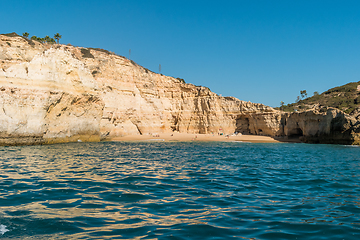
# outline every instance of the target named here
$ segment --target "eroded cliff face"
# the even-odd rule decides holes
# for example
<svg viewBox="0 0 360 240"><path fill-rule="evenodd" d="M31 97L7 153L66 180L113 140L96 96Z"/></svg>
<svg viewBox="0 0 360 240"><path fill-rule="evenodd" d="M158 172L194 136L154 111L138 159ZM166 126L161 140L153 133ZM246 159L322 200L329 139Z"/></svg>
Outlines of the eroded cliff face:
<svg viewBox="0 0 360 240"><path fill-rule="evenodd" d="M221 97L206 88L184 83L174 78L154 73L125 58L100 49L86 49L62 45L50 45L27 40L21 37L9 37L0 35L0 86L1 90L0 101L0 144L36 144L75 141L97 141L102 139L131 134L141 134L170 132L175 131L193 133L216 133L221 132L227 134L235 132L237 120L241 114L272 113L277 111L264 105L241 101L231 97Z"/></svg>
<svg viewBox="0 0 360 240"><path fill-rule="evenodd" d="M24 39L20 37L10 37L0 36L0 145L38 144L73 141L100 141L100 123L104 104L97 94L97 84L89 71L82 62L73 57L71 53L60 48L51 48L45 45L34 42L32 46Z"/></svg>
<svg viewBox="0 0 360 240"><path fill-rule="evenodd" d="M230 134L234 132L271 136L300 137L303 141L311 142L351 144L360 144L360 128L359 119L348 115L336 109L314 109L303 112L285 113L264 105L241 101L232 97L222 97L212 92L208 88L185 83L177 79L152 72L125 58L101 49L89 49L55 44L51 45L31 41L19 36L11 37L0 35L0 145L39 144L78 141L93 141L127 135L172 132Z"/></svg>
<svg viewBox="0 0 360 240"><path fill-rule="evenodd" d="M274 112L275 110L262 104L257 104L241 101L235 98L220 97L205 87L200 87L184 83L174 78L154 73L125 58L104 52L91 50L92 57L82 59L93 74L99 88L99 94L105 105L101 126L102 137L111 137L129 134L139 134L156 133L177 131L191 133L234 133L236 126L236 118L239 113L246 112ZM70 51L79 51L74 48Z"/></svg>
<svg viewBox="0 0 360 240"><path fill-rule="evenodd" d="M276 112L249 114L240 114L237 119L236 124L236 131L247 134L264 135L278 137L282 137L283 140L299 139L304 142L313 143L346 144L355 144L360 145L360 121L356 118L334 108L318 108L304 111L290 113L284 112Z"/></svg>
<svg viewBox="0 0 360 240"><path fill-rule="evenodd" d="M287 113L283 115L283 119L284 135L290 137L300 137L304 142L315 143L355 144L360 145L360 122L355 118L335 108L318 108L300 112L290 113L292 114Z"/></svg>

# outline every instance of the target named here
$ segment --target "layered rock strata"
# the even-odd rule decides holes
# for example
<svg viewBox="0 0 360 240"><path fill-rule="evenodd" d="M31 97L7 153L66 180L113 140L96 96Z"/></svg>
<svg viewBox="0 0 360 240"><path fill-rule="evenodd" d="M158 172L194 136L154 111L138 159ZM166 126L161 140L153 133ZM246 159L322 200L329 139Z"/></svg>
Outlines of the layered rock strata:
<svg viewBox="0 0 360 240"><path fill-rule="evenodd" d="M185 83L177 79L152 72L125 58L100 49L90 49L61 45L50 45L28 40L20 36L11 37L0 35L0 86L1 90L0 101L0 144L36 144L73 141L93 141L131 134L150 134L175 131L191 133L233 133L236 129L236 121L238 113L252 113L275 112L275 110L262 104L256 104L229 97L221 97L212 92L208 88Z"/></svg>
<svg viewBox="0 0 360 240"><path fill-rule="evenodd" d="M237 119L237 126L236 131L244 133L259 135L265 135L277 137L282 137L283 140L298 139L304 142L313 143L347 144L360 144L360 122L355 116L351 116L335 108L316 108L304 111L288 113L284 112L254 113L256 114L240 114Z"/></svg>
<svg viewBox="0 0 360 240"><path fill-rule="evenodd" d="M154 73L130 60L101 49L89 49L55 44L50 45L28 40L19 36L12 37L0 35L0 145L39 144L78 141L94 141L132 134L152 134L176 131L190 133L220 133L229 134L235 132L273 136L301 136L304 141L315 142L343 143L350 144L359 142L358 120L336 110L284 113L264 105L241 101L232 97L222 97L212 92L208 88L185 83L178 79Z"/></svg>
<svg viewBox="0 0 360 240"><path fill-rule="evenodd" d="M283 135L290 137L296 137L300 136L302 141L312 143L348 144L360 144L360 123L356 118L345 113L337 109L331 108L322 108L318 109L313 109L301 112L290 113L284 114L282 123L284 131Z"/></svg>
<svg viewBox="0 0 360 240"><path fill-rule="evenodd" d="M31 45L21 37L8 37L0 36L0 139L0 145L38 144L73 141L81 140L86 141L100 141L100 124L104 103L99 97L96 88L97 83L81 61L73 57L71 53L58 48L50 48L35 42Z"/></svg>

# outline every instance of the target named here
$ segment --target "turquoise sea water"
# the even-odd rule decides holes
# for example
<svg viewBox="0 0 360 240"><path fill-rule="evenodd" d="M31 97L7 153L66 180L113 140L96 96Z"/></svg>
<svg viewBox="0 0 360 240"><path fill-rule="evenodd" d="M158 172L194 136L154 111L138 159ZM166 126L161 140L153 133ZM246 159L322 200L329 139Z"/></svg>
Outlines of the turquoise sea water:
<svg viewBox="0 0 360 240"><path fill-rule="evenodd" d="M360 148L348 146L273 143L267 144L204 142L137 142L104 142L100 143L79 143L42 146L0 147L0 238L23 239L297 239L360 239Z"/></svg>

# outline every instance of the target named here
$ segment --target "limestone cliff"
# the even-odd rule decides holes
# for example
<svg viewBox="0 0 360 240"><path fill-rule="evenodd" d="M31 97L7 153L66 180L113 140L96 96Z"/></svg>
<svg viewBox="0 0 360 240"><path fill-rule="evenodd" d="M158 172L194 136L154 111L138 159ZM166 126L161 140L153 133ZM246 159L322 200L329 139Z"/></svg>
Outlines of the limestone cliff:
<svg viewBox="0 0 360 240"><path fill-rule="evenodd" d="M360 123L356 118L349 115L338 109L332 108L319 108L317 109L313 109L300 112L286 113L283 116L283 123L284 131L283 135L291 137L292 136L300 136L304 142L315 143L355 144L360 145Z"/></svg>
<svg viewBox="0 0 360 240"><path fill-rule="evenodd" d="M73 141L79 140L88 141L100 140L99 134L100 130L99 125L104 104L96 92L97 84L90 73L82 62L72 56L70 52L65 51L60 48L52 48L36 42L29 42L20 37L8 37L0 35L0 140L0 144L10 145L29 144L36 144Z"/></svg>
<svg viewBox="0 0 360 240"><path fill-rule="evenodd" d="M286 112L276 112L249 114L238 114L237 125L236 131L244 133L260 135L265 135L277 137L282 137L283 140L298 139L304 142L313 143L347 144L355 144L360 145L360 121L354 117L349 115L338 109L332 108L316 108L308 110L290 113Z"/></svg>
<svg viewBox="0 0 360 240"><path fill-rule="evenodd" d="M14 34L10 36L0 35L0 145L39 144L78 141L93 141L131 134L141 134L170 132L174 131L192 133L221 133L229 134L235 132L272 136L301 137L302 141L330 143L360 144L359 120L335 109L315 109L302 112L285 113L264 105L241 101L232 97L222 97L212 92L208 88L185 83L177 79L152 72L130 60L101 49L90 49L57 44L51 45L29 40Z"/></svg>
<svg viewBox="0 0 360 240"><path fill-rule="evenodd" d="M89 49L55 44L50 45L28 40L19 36L12 37L0 35L0 85L1 89L0 102L0 144L35 144L72 141L92 141L130 134L140 134L170 132L175 131L193 133L233 133L236 129L236 124L239 114L250 114L276 112L275 110L264 105L241 101L231 97L221 97L206 88L184 83L177 79L152 72L125 58L100 49Z"/></svg>

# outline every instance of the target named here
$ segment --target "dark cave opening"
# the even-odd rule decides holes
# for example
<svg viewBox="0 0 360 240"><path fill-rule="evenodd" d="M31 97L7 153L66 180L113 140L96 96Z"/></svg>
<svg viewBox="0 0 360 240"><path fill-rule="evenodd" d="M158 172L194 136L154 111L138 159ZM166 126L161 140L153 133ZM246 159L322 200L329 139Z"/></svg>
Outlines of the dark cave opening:
<svg viewBox="0 0 360 240"><path fill-rule="evenodd" d="M290 138L298 138L303 136L303 132L301 128L297 128L292 131L291 132L288 136Z"/></svg>

